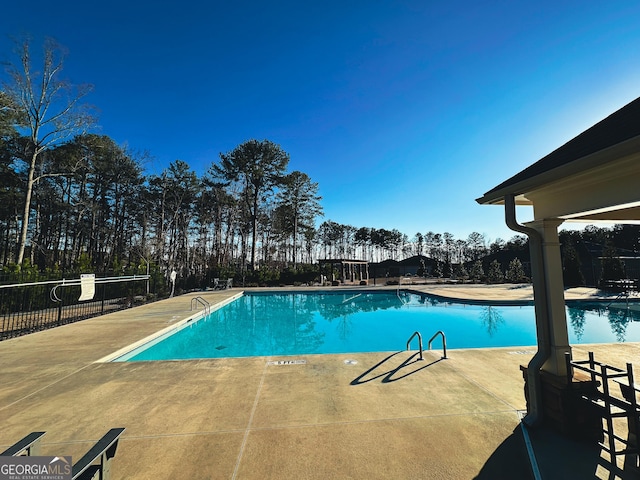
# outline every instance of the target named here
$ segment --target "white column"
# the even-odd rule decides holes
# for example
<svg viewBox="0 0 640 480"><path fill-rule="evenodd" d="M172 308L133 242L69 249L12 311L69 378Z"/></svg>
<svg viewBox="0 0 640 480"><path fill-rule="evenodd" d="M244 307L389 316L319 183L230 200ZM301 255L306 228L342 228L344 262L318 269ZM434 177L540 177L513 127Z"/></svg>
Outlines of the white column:
<svg viewBox="0 0 640 480"><path fill-rule="evenodd" d="M550 356L541 369L558 376L566 376L566 366L564 356L565 352L570 352L566 315L564 293L563 274L558 233L558 226L564 221L556 218L532 221L526 225L532 227L542 235L542 259L531 258L532 263L542 261L544 276L543 282L546 295L546 309L549 318L550 346ZM537 255L532 252L533 256Z"/></svg>

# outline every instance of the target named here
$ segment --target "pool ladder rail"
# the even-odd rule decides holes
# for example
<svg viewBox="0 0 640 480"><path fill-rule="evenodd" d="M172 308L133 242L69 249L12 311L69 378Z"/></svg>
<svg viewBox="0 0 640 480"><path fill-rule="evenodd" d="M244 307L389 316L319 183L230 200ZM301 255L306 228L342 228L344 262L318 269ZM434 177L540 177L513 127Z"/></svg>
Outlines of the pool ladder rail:
<svg viewBox="0 0 640 480"><path fill-rule="evenodd" d="M432 350L431 349L432 342L439 336L443 337L442 338L443 350L443 354L442 359L447 359L446 344L446 337L443 331L439 330L434 334L428 342L428 350ZM422 337L419 331L415 331L408 340L406 344L406 351L410 350L410 344L412 339L417 336L419 345L419 360L423 360L423 346Z"/></svg>
<svg viewBox="0 0 640 480"><path fill-rule="evenodd" d="M210 313L210 306L209 302L202 297L201 296L197 296L191 299L191 306L190 310L193 311L194 309L194 305L196 306L199 304L203 306L204 308L204 314L207 315Z"/></svg>

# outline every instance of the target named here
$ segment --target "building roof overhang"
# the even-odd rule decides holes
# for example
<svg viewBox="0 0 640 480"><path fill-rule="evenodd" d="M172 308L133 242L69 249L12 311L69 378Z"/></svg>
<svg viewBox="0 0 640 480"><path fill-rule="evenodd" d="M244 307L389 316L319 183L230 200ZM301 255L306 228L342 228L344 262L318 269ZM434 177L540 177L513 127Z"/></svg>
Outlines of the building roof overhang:
<svg viewBox="0 0 640 480"><path fill-rule="evenodd" d="M559 218L569 221L591 222L600 221L613 221L623 223L639 222L640 216L640 125L640 99L637 99L589 129L542 159L492 189L476 200L480 204L504 204L505 197L513 194L516 205L533 205L535 218Z"/></svg>

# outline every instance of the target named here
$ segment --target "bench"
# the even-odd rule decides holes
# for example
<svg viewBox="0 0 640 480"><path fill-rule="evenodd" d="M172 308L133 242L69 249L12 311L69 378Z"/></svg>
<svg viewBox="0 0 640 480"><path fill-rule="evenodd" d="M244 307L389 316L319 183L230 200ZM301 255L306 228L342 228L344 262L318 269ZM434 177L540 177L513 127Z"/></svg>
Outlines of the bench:
<svg viewBox="0 0 640 480"><path fill-rule="evenodd" d="M1 453L0 456L19 456L23 455L30 456L38 456L40 452L40 443L41 439L45 434L47 432L32 432Z"/></svg>
<svg viewBox="0 0 640 480"><path fill-rule="evenodd" d="M72 472L72 480L108 480L110 477L111 462L116 453L119 438L126 428L113 428L108 431L80 460L73 465Z"/></svg>

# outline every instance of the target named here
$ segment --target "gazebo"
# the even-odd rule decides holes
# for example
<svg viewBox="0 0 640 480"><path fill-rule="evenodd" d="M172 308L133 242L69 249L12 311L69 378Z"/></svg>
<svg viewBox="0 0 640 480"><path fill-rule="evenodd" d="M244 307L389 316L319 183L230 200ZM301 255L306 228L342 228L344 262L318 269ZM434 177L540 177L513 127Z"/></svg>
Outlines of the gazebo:
<svg viewBox="0 0 640 480"><path fill-rule="evenodd" d="M567 374L564 352L570 352L565 311L563 280L558 228L563 222L574 221L586 222L611 221L618 223L640 223L640 98L633 101L522 171L485 193L477 202L484 205L504 205L506 224L514 231L526 234L530 240L531 260L536 318L538 350L526 369L526 388L528 392L528 414L524 421L530 425L536 425L551 406L546 395L543 401L542 390L548 391L551 384L561 385ZM516 204L533 206L534 220L521 225L516 218Z"/></svg>
<svg viewBox="0 0 640 480"><path fill-rule="evenodd" d="M368 262L363 260L335 259L324 259L318 260L321 278L323 275L332 282L349 283L355 283L368 282L369 277L368 268ZM337 268L338 275L336 277L334 272ZM329 266L329 272L326 272L326 266Z"/></svg>

